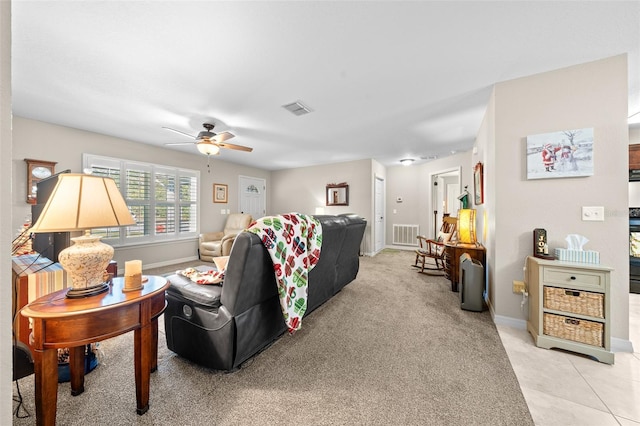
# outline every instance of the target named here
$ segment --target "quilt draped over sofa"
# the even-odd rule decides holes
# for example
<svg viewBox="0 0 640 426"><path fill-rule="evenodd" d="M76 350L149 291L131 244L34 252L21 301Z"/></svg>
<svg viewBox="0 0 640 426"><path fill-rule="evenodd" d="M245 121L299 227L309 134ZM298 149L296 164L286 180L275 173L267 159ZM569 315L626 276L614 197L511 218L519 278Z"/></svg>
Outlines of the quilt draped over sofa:
<svg viewBox="0 0 640 426"><path fill-rule="evenodd" d="M309 273L317 263L320 257L322 242L322 228L320 222L312 216L296 213L290 213L281 215L263 217L252 223L246 231L251 232L259 236L263 244L269 253L273 263L282 313L289 332L293 333L301 327L301 320L307 308Z"/></svg>

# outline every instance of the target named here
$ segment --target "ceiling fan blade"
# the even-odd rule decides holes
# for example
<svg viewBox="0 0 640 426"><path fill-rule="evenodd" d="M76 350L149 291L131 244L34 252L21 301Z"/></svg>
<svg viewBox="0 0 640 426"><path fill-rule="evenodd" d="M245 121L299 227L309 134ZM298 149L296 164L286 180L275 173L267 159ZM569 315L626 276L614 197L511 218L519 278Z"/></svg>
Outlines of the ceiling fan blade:
<svg viewBox="0 0 640 426"><path fill-rule="evenodd" d="M197 137L189 134L172 128L166 127L163 126L162 128L173 131L174 132L187 136L193 139L194 139Z"/></svg>
<svg viewBox="0 0 640 426"><path fill-rule="evenodd" d="M216 134L213 138L217 143L221 143L234 137L235 137L235 135L227 131L223 132Z"/></svg>
<svg viewBox="0 0 640 426"><path fill-rule="evenodd" d="M232 144L221 142L217 143L218 147L229 149L243 151L248 152L252 152L253 148Z"/></svg>
<svg viewBox="0 0 640 426"><path fill-rule="evenodd" d="M195 142L181 142L177 143L165 143L164 145L172 146L181 145L193 145L197 143Z"/></svg>

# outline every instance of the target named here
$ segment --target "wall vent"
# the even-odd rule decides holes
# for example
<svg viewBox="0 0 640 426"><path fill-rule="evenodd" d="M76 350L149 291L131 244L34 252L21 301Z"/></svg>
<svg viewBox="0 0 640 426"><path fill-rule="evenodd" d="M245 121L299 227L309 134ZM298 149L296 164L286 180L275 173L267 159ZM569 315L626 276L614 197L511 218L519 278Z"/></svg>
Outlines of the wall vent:
<svg viewBox="0 0 640 426"><path fill-rule="evenodd" d="M289 111L293 114L297 116L303 115L307 114L311 112L310 108L304 105L299 101L297 101L292 103L284 105L282 107Z"/></svg>
<svg viewBox="0 0 640 426"><path fill-rule="evenodd" d="M393 224L393 244L398 245L418 246L417 237L419 233L419 225L413 224Z"/></svg>

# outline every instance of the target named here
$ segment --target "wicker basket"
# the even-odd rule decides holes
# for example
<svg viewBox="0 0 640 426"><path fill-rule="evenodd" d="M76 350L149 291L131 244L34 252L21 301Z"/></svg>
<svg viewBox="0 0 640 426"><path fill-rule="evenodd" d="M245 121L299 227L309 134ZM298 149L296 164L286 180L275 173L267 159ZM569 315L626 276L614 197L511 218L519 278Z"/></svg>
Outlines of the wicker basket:
<svg viewBox="0 0 640 426"><path fill-rule="evenodd" d="M604 294L581 291L544 286L544 308L573 313L600 318L604 318Z"/></svg>
<svg viewBox="0 0 640 426"><path fill-rule="evenodd" d="M545 313L543 317L543 333L547 335L600 347L604 347L603 342L603 332L604 328L602 323Z"/></svg>

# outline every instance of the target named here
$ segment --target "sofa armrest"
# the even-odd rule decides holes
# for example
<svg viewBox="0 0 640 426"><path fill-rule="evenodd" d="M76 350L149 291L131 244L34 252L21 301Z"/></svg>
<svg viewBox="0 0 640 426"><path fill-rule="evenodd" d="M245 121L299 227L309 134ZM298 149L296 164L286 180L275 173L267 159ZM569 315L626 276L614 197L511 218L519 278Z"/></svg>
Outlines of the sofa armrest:
<svg viewBox="0 0 640 426"><path fill-rule="evenodd" d="M232 233L234 234L228 234L223 237L221 241L221 255L224 256L229 256L231 251L231 249L238 234Z"/></svg>
<svg viewBox="0 0 640 426"><path fill-rule="evenodd" d="M224 233L220 231L219 232L201 233L199 236L199 243L210 241L219 241L224 237Z"/></svg>

